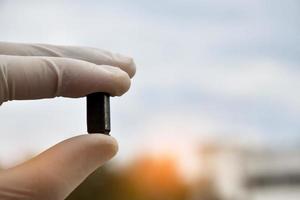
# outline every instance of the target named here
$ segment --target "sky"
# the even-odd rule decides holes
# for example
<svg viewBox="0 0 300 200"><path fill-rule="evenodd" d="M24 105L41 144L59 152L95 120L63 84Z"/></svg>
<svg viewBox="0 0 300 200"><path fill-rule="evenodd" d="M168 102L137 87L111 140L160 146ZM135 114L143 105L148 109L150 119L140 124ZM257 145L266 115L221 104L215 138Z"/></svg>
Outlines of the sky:
<svg viewBox="0 0 300 200"><path fill-rule="evenodd" d="M120 98L112 98L112 135L119 141L120 151L115 160L122 162L145 152L157 153L172 152L179 155L187 167L194 166L190 157L195 156L198 147L203 142L211 140L235 140L245 145L260 145L278 148L300 146L300 78L300 3L296 0L253 0L249 1L231 0L172 0L159 1L131 0L127 1L65 0L40 1L36 0L0 0L0 40L9 42L46 43L68 45L90 46L117 52L134 57L137 67L137 73L129 93ZM6 166L12 165L24 157L40 152L66 138L85 133L85 99L69 99L57 98L51 100L17 101L5 103L0 107L0 162Z"/></svg>

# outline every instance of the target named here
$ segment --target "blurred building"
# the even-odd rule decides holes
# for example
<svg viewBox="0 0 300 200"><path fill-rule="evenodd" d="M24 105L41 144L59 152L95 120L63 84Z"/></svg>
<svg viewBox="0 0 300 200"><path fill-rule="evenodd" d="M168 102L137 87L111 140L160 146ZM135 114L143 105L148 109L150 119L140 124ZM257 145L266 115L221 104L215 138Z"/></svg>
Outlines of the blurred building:
<svg viewBox="0 0 300 200"><path fill-rule="evenodd" d="M300 200L300 149L268 149L260 148L249 145L245 147L241 145L225 144L216 144L202 145L201 156L204 168L203 169L203 175L202 179L209 183L211 187L210 190L215 194L213 199L228 200ZM192 197L196 200L204 199L196 192L201 191L200 184Z"/></svg>

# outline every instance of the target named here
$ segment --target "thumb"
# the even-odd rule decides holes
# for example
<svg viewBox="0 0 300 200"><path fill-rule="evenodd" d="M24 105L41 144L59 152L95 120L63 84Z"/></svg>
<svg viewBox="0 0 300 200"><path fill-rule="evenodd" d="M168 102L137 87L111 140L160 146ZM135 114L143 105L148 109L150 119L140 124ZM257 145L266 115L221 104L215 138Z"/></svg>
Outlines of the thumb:
<svg viewBox="0 0 300 200"><path fill-rule="evenodd" d="M89 135L82 135L68 139L56 145L32 159L14 168L4 171L0 175L0 199L33 199L58 200L66 198L86 177L105 162L113 157L116 153L118 148L115 139L109 136L98 134L93 134Z"/></svg>

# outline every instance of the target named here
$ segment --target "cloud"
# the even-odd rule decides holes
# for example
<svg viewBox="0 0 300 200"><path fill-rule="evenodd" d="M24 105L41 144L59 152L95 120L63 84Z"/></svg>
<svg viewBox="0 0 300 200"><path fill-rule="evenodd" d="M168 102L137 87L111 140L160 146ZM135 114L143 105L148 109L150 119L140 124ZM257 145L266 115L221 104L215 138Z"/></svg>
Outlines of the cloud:
<svg viewBox="0 0 300 200"><path fill-rule="evenodd" d="M32 1L0 1L0 16L1 40L21 42L37 42L61 44L92 46L111 50L134 56L138 67L137 74L133 81L132 89L126 96L112 101L113 133L119 140L124 158L143 146L139 141L148 137L159 138L162 133L175 132L179 135L184 132L192 138L201 138L207 133L225 134L231 132L256 135L270 139L295 138L300 128L298 121L300 113L299 94L299 41L300 29L298 25L299 11L298 1L273 1L271 6L267 1L198 1L194 0L182 1L116 1L107 2L93 1L51 1L43 2L36 0ZM53 101L48 100L10 103L1 107L0 118L2 125L0 134L5 144L1 148L3 153L0 157L7 157L7 152L12 152L16 145L24 149L42 150L61 140L85 130L84 107L84 100L57 99ZM192 140L188 139L184 143L188 143ZM57 113L66 113L58 116Z"/></svg>

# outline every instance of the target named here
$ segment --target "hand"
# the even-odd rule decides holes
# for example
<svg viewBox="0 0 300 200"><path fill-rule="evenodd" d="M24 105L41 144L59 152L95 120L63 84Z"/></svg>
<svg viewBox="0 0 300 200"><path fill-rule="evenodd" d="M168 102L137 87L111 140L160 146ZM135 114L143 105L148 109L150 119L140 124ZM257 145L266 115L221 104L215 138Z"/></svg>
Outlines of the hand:
<svg viewBox="0 0 300 200"><path fill-rule="evenodd" d="M119 96L125 93L130 87L130 78L134 76L135 72L135 65L132 59L127 57L92 48L82 47L60 46L37 44L20 44L0 42L0 104L10 100L24 100L29 99L52 98L59 96L76 98L85 96L90 93L97 92L105 92L109 93L113 96ZM86 177L105 162L114 156L117 151L117 142L112 137L100 134L85 134L64 141L47 150L36 157L18 166L0 172L0 199L12 199L33 200L37 199L50 200L58 200L66 198Z"/></svg>

